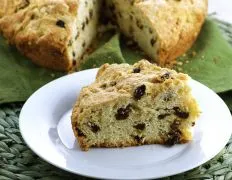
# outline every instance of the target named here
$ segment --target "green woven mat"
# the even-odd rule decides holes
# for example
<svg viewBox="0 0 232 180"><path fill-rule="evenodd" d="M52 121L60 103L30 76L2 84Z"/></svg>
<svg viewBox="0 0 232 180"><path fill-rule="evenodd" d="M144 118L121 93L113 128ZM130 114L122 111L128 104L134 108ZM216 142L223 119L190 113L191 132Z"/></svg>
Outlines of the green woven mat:
<svg viewBox="0 0 232 180"><path fill-rule="evenodd" d="M22 105L23 104L7 104L3 105L0 105L0 180L22 180L32 180L36 179L45 180L61 180L65 179L70 180L82 179L84 180L89 178L78 176L61 170L47 163L41 159L36 155L27 147L22 138L18 126L18 118ZM165 178L162 180L180 180L197 179L228 180L232 180L232 136L230 140L224 149L215 157L211 160L205 164L190 171L174 176ZM218 21L218 23L228 41L232 44L232 26L226 22ZM232 101L227 104L230 105Z"/></svg>
<svg viewBox="0 0 232 180"><path fill-rule="evenodd" d="M9 104L7 105L1 105L0 108L0 180L10 180L14 179L31 180L35 179L48 180L53 180L66 179L70 180L79 179L90 179L83 177L79 176L65 172L47 163L42 160L37 156L27 147L22 138L19 131L18 126L18 118L22 105L20 104ZM172 177L164 178L164 180L199 179L224 179L228 180L232 179L232 137L225 148L215 157L210 161L203 165L195 169L185 173L177 175Z"/></svg>

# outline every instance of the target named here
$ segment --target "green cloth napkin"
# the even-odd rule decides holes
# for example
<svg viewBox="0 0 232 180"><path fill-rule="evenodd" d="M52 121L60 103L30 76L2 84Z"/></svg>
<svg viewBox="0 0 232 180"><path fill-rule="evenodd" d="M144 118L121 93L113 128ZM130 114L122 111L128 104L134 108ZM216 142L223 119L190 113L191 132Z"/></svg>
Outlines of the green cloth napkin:
<svg viewBox="0 0 232 180"><path fill-rule="evenodd" d="M193 47L185 56L179 58L178 64L176 65L175 69L182 72L187 73L194 79L199 81L220 94L231 109L232 111L232 83L231 79L232 75L232 48L221 32L215 21L211 19L207 19L204 25L200 35ZM15 48L8 45L4 39L0 36L0 103L24 101L36 90L48 82L66 74L41 68L33 64L25 57L20 54ZM85 61L80 68L82 70L100 66L105 63L124 63L126 62L132 64L142 58L146 58L145 54L140 51L132 49L125 45L124 39L120 35L119 33L115 33L111 38L103 38L99 40L99 46ZM232 29L231 34L227 32L230 27L227 27L226 30L228 40L232 42Z"/></svg>
<svg viewBox="0 0 232 180"><path fill-rule="evenodd" d="M57 72L42 68L37 66L32 63L25 57L18 52L15 47L12 47L7 44L4 38L0 36L0 103L17 102L24 101L34 92L40 87L52 80L65 74L63 73Z"/></svg>

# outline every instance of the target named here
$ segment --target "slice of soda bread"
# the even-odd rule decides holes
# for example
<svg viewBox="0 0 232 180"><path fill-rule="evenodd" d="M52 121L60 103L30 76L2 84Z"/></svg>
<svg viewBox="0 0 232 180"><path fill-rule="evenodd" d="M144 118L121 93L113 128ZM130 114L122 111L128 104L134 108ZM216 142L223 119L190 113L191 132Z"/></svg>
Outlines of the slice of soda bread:
<svg viewBox="0 0 232 180"><path fill-rule="evenodd" d="M72 117L72 128L82 150L87 150L91 147L121 147L134 146L146 144L163 144L172 145L178 143L185 143L192 140L192 136L191 129L198 117L200 112L197 104L191 93L191 89L188 85L189 76L166 68L161 68L144 60L142 60L133 65L125 64L105 64L101 66L97 74L96 81L90 85L82 89L73 110Z"/></svg>

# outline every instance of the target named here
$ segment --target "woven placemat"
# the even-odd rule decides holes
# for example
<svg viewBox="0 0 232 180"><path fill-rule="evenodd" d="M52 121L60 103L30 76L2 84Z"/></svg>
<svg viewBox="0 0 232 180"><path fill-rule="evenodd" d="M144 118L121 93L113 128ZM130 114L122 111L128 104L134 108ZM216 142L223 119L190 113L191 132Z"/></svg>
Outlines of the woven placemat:
<svg viewBox="0 0 232 180"><path fill-rule="evenodd" d="M24 142L21 136L18 125L18 118L22 105L23 104L6 104L0 106L0 180L32 180L36 179L45 180L61 180L65 179L70 180L82 179L85 180L90 179L85 177L75 175L61 170L47 163L41 159L30 150ZM232 180L232 136L231 138L223 150L214 158L203 165L185 173L180 174L175 176L165 178L162 180L182 180L197 179L228 180ZM232 25L225 22L219 21L216 20L224 33L227 40L232 44Z"/></svg>

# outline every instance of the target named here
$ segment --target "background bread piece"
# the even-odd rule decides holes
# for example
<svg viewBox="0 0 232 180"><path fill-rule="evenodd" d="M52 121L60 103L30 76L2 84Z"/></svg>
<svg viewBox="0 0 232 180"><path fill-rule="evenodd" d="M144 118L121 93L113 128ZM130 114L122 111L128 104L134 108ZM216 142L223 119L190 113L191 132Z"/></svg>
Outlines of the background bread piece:
<svg viewBox="0 0 232 180"><path fill-rule="evenodd" d="M145 52L152 58L157 61L161 66L171 62L190 48L196 39L207 14L207 0L133 0L106 0L109 8L114 14L111 18L116 18L118 24L123 33L127 36L132 37Z"/></svg>
<svg viewBox="0 0 232 180"><path fill-rule="evenodd" d="M0 28L3 34L9 42L11 44L15 44L18 49L26 56L30 58L35 63L41 66L58 70L63 70L67 71L75 67L83 54L95 37L99 11L99 2L95 0L86 1L82 0L31 0L27 6L18 10L14 13L9 13L0 19ZM8 6L12 7L13 5L8 3Z"/></svg>
<svg viewBox="0 0 232 180"><path fill-rule="evenodd" d="M2 0L0 3L1 8L0 13L0 29L10 44L15 45L23 54L31 59L35 63L41 66L59 70L70 70L79 65L83 55L88 47L96 36L99 12L101 0ZM105 0L108 5L108 12L113 12L112 18L117 21L122 32L126 35L133 38L145 52L162 66L173 61L177 57L182 54L192 46L199 33L207 12L207 0L134 0Z"/></svg>
<svg viewBox="0 0 232 180"><path fill-rule="evenodd" d="M125 64L106 64L100 67L96 77L96 81L88 86L82 89L72 112L72 128L82 150L87 150L91 147L120 147L135 146L145 144L165 144L172 145L178 143L184 143L190 141L192 137L191 129L199 115L199 109L195 100L191 95L191 91L187 83L189 79L187 75L165 68L161 68L143 60L133 65Z"/></svg>

